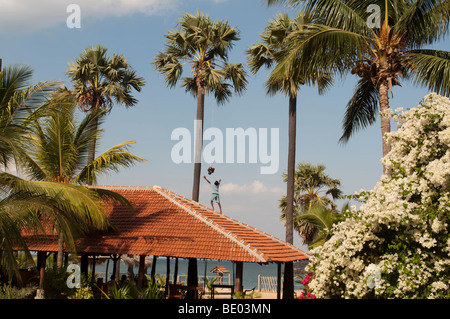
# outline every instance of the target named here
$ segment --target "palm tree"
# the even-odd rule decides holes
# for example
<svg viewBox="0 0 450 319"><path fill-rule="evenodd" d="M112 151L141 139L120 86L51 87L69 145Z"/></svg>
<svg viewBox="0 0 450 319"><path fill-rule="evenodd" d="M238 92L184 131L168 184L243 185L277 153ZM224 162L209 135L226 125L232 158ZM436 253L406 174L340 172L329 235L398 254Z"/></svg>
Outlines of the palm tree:
<svg viewBox="0 0 450 319"><path fill-rule="evenodd" d="M37 225L31 212L34 207L42 207L43 199L20 192L11 192L1 184L0 189L0 275L3 275L10 280L15 279L21 282L21 277L19 273L19 265L15 256L15 250L20 250L24 252L23 256L27 264L31 265L34 263L25 241L22 236L22 232L33 225Z"/></svg>
<svg viewBox="0 0 450 319"><path fill-rule="evenodd" d="M303 222L305 222L312 225L316 230L310 241L309 247L310 249L324 244L332 235L332 230L334 225L346 218L343 213L349 209L349 204L345 203L340 213L335 209L332 209L316 203L311 206L309 210L301 214L296 214L296 225L300 226L299 225Z"/></svg>
<svg viewBox="0 0 450 319"><path fill-rule="evenodd" d="M137 75L123 55L113 54L113 57L108 57L106 48L97 45L88 47L74 62L69 63L69 67L66 72L72 80L77 101L80 107L84 112L94 114L99 111L111 110L114 104L123 105L128 108L135 105L137 101L131 94L133 89L139 92L145 84L145 80ZM96 156L96 146L97 142L95 136L90 141L88 157L88 162L93 162ZM88 184L92 184L94 181L87 180ZM95 125L96 117L93 123Z"/></svg>
<svg viewBox="0 0 450 319"><path fill-rule="evenodd" d="M134 164L145 160L128 152L129 147L134 141L119 144L111 148L90 162L88 156L91 140L98 138L100 132L98 126L104 118L105 111L87 114L78 125L75 120L76 102L72 95L68 91L56 93L50 101L42 107L48 113L43 117L32 122L32 131L28 138L29 143L26 152L21 155L21 167L24 173L30 180L22 180L18 178L11 178L15 189L26 190L37 195L43 193L51 198L60 197L56 200L58 209L63 214L53 214L55 221L55 226L60 237L58 259L57 265L62 266L63 246L64 242L72 238L71 230L73 225L82 226L82 231L88 231L90 225L96 228L104 229L110 226L104 212L102 197L107 196L119 200L124 200L118 194L93 187L87 188L82 185L90 181L95 184L98 176L112 171L118 171L120 167L128 167Z"/></svg>
<svg viewBox="0 0 450 319"><path fill-rule="evenodd" d="M295 181L294 210L294 215L295 227L302 238L304 244L311 244L319 229L307 219L301 216L310 213L315 210L319 212L322 210L336 211L336 204L332 201L339 198L342 194L340 187L340 180L331 178L325 172L326 168L323 164L313 165L309 163L299 163L295 172ZM282 196L284 197L280 200L281 218L286 220L287 202L287 196ZM286 172L283 176L285 182L288 180Z"/></svg>
<svg viewBox="0 0 450 319"><path fill-rule="evenodd" d="M231 88L234 88L235 93L240 94L245 90L247 82L242 63L234 64L228 63L228 53L239 39L239 30L222 21L213 21L207 16L197 11L196 15L187 13L178 21L178 29L168 32L165 50L157 55L153 64L164 77L167 85L172 88L176 86L182 75L185 65L191 65L192 77L183 78L181 86L185 88L186 92L190 93L197 98L197 125L193 192L192 199L198 202L201 171L201 154L203 146L203 130L205 95L213 94L218 103L227 102L232 95Z"/></svg>
<svg viewBox="0 0 450 319"><path fill-rule="evenodd" d="M291 36L291 52L284 57L284 63L280 64L275 73L281 72L289 65L289 61L299 55L309 61L311 65L342 74L352 73L360 77L353 96L348 103L343 123L343 134L340 141L345 143L358 130L375 123L377 111L381 110L381 127L383 139L383 157L389 152L390 148L385 139L385 134L390 131L390 118L386 114L389 109L389 96L393 87L401 85L400 78L408 79L433 91L445 95L450 94L450 52L425 49L423 48L442 38L447 34L450 17L450 0L416 0L412 1L390 0L334 0L330 1L316 0L267 0L269 5L282 3L300 7L303 12L317 18L314 26L317 30L307 37L302 30ZM368 11L370 5L376 5L381 9L380 26L373 29L368 21L370 17Z"/></svg>
<svg viewBox="0 0 450 319"><path fill-rule="evenodd" d="M165 49L157 55L153 64L164 77L167 85L173 89L181 78L185 65L191 65L192 76L183 78L182 85L186 91L197 98L196 129L196 143L192 199L199 202L199 196L203 142L203 124L204 118L205 96L212 93L219 104L227 102L232 95L232 88L236 94L240 94L244 91L247 83L246 76L242 63L234 64L228 63L228 54L235 42L239 40L239 31L226 22L220 21L213 21L207 16L197 11L196 15L187 13L178 21L178 29L167 32ZM196 261L192 259L188 262L191 270L188 277L191 281L190 285L197 285L198 278L196 268Z"/></svg>
<svg viewBox="0 0 450 319"><path fill-rule="evenodd" d="M0 68L0 162L1 167L0 174L4 175L9 167L17 163L18 158L23 151L23 147L27 130L27 125L37 114L36 110L56 87L59 83L53 82L40 82L31 86L33 71L31 67L23 65L8 66L4 69ZM22 231L25 227L29 227L34 219L30 212L37 207L42 207L47 204L47 200L41 196L35 196L19 191L14 193L2 179L0 185L0 271L11 279L15 276L19 280L17 263L13 251L19 248L23 250L28 260L32 260L22 236Z"/></svg>
<svg viewBox="0 0 450 319"><path fill-rule="evenodd" d="M272 75L266 83L267 93L271 95L281 92L285 94L289 97L289 139L288 162L287 185L286 228L286 242L293 244L294 181L296 142L297 97L301 85L318 85L320 94L332 83L332 79L327 73L315 72L316 73L305 72L306 67L300 63L300 59L293 59L284 72L276 75ZM310 22L309 17L302 15L297 15L292 21L287 14L279 14L269 23L261 37L261 42L255 44L247 50L248 62L254 75L264 66L270 68L275 64L280 62L279 56L289 47L288 40L292 33L304 28ZM285 267L284 284L284 291L283 296L287 298L293 298L293 263L287 263Z"/></svg>
<svg viewBox="0 0 450 319"><path fill-rule="evenodd" d="M32 114L45 100L53 90L57 87L58 83L54 82L40 82L31 86L31 81L33 74L33 68L23 65L7 66L0 74L0 162L2 166L7 167L14 161L23 144L25 132L26 134L27 124L36 113Z"/></svg>

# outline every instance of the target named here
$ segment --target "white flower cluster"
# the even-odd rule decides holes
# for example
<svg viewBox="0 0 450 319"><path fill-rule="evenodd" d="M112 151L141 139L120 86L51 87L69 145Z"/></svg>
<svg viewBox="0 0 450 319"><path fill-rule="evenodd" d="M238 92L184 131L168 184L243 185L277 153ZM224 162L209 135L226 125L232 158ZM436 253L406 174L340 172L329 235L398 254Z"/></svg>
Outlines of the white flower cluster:
<svg viewBox="0 0 450 319"><path fill-rule="evenodd" d="M318 298L450 298L450 234L449 229L450 207L450 99L434 94L429 94L419 106L399 114L390 114L399 124L398 131L389 133L386 137L392 148L391 152L382 159L386 172L358 210L353 208L348 218L334 226L333 236L322 246L311 250L312 257L307 270L315 273L309 287ZM380 272L376 285L373 284L373 264Z"/></svg>

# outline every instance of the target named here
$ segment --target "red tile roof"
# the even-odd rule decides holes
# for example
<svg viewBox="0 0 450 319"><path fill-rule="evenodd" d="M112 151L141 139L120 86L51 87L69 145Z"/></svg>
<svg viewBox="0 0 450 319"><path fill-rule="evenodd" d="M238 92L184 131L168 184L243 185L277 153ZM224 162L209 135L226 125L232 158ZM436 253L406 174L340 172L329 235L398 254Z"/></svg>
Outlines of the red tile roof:
<svg viewBox="0 0 450 319"><path fill-rule="evenodd" d="M127 187L99 186L98 188L108 189L117 192L129 200L133 206L134 210L116 203L107 203L107 209L110 220L117 228L118 232L90 235L80 241L77 246L79 252L83 252L99 254L133 254L137 255L224 260L261 263L297 261L310 258L307 254L298 248L270 235L231 218L213 211L207 207L196 202L157 186L151 187ZM29 249L33 251L57 251L56 242L48 238L29 243Z"/></svg>

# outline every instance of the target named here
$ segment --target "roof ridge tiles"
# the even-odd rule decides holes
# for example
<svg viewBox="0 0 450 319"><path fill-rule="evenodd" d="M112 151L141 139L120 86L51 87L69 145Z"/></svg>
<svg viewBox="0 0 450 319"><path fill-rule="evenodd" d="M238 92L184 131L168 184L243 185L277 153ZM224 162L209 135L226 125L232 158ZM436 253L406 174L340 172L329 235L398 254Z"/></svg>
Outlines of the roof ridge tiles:
<svg viewBox="0 0 450 319"><path fill-rule="evenodd" d="M247 224L225 215L221 215L220 217L225 218L231 222L251 230L258 233L259 234L264 236L288 247L296 249L296 250L300 251L307 256L308 256L308 254L304 252L297 247L292 244L286 242L279 238L265 232L261 230L255 228ZM163 190L167 192L168 193L173 194L173 196L187 202L188 204L186 205L194 205L202 207L212 212L209 208L197 202L188 199L176 193L170 191L166 189ZM153 187L156 189L164 189L158 186Z"/></svg>

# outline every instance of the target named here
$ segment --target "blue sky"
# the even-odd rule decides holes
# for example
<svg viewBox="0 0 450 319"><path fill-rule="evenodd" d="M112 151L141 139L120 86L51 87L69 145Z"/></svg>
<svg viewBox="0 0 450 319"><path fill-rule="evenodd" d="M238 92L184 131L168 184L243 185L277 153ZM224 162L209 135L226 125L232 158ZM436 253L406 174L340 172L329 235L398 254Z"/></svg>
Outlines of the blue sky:
<svg viewBox="0 0 450 319"><path fill-rule="evenodd" d="M147 83L142 92L134 94L140 103L129 109L115 107L104 124L104 137L101 142L100 152L123 141L137 140L132 152L150 161L101 179L100 183L106 185L139 186L162 186L187 197L191 197L193 164L174 164L171 159L171 149L177 142L171 140L172 131L182 126L193 131L196 101L181 88L167 89L163 79L150 64L156 55L164 46L164 34L175 27L178 19L186 12L194 13L198 10L209 15L213 19L226 20L241 31L241 39L230 54L230 63L245 62L245 50L259 39L259 35L272 17L279 11L294 12L283 7L267 7L263 0L238 1L234 0L191 0L187 1L169 0L140 0L128 1L46 0L42 1L26 0L14 1L0 0L0 55L4 66L14 64L27 64L35 69L35 81L56 80L70 84L65 74L68 62L73 61L87 46L99 44L107 48L109 53L122 53L140 76L144 77ZM209 97L206 102L205 127L232 128L280 128L280 170L275 175L260 175L260 164L217 164L215 176L222 179L221 197L224 213L230 216L282 239L286 236L283 225L279 220L278 200L285 191L281 176L287 165L287 136L288 102L285 96L266 97L264 88L267 72L263 71L255 76L249 74L247 91L241 97L233 97L228 104L219 106ZM381 132L379 122L354 136L346 146L338 144L345 107L352 94L356 77L337 78L335 86L324 95L319 97L316 88L303 87L298 97L297 161L325 165L330 176L340 179L344 193L351 194L362 189L371 189L381 176ZM391 107L413 107L429 92L404 81L403 87L395 87ZM75 2L81 6L81 29L69 29L66 24L66 6ZM204 182L199 201L209 206L210 191ZM432 47L449 51L448 41L443 41ZM303 248L300 238L296 233L294 243ZM204 164L203 169L205 176L208 164Z"/></svg>

